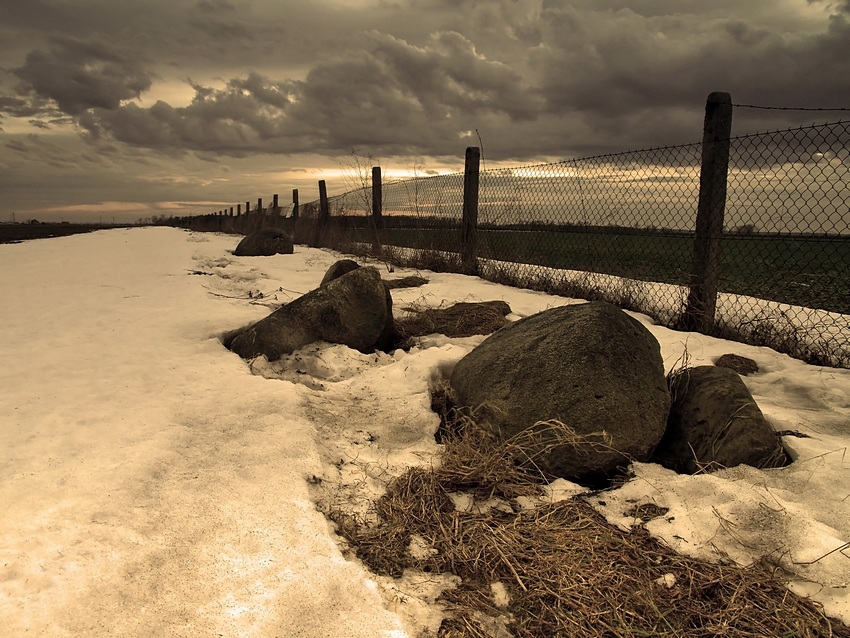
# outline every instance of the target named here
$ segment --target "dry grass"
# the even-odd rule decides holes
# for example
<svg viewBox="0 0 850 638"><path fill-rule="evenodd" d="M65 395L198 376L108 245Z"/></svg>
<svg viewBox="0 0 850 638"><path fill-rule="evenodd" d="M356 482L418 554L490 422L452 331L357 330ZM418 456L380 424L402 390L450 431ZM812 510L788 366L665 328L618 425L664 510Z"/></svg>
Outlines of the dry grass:
<svg viewBox="0 0 850 638"><path fill-rule="evenodd" d="M508 323L504 316L510 312L510 308L504 301L477 303L458 303L446 308L433 308L414 306L409 306L403 309L408 315L396 320L396 331L402 339L436 333L444 334L449 337L464 337L479 334L490 334Z"/></svg>
<svg viewBox="0 0 850 638"><path fill-rule="evenodd" d="M417 276L409 276L392 279L385 279L384 282L389 289L394 289L420 287L429 283L429 280L425 278Z"/></svg>
<svg viewBox="0 0 850 638"><path fill-rule="evenodd" d="M455 415L460 423L446 429L445 443L438 467L414 468L391 482L367 521L337 511L330 515L357 555L376 573L399 576L405 568L460 575L463 584L442 596L450 611L438 634L446 638L575 636L605 638L642 636L751 638L770 636L807 637L850 636L849 628L826 618L815 604L792 594L781 580L758 567L746 568L697 560L679 555L649 535L641 522L665 513L644 508L635 509L635 526L627 533L611 525L583 498L522 508L517 498L542 495L543 484L532 462L520 455L515 443L496 445L470 415ZM473 494L477 501L498 498L499 508L458 512L450 495L460 492ZM509 593L509 604L500 606L490 587L500 582ZM428 551L411 551L411 539Z"/></svg>

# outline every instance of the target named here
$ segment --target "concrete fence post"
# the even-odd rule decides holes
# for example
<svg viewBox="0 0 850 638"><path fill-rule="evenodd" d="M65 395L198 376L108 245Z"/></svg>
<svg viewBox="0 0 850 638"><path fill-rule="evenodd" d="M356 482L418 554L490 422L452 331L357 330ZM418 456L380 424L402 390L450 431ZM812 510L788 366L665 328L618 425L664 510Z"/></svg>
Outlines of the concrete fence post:
<svg viewBox="0 0 850 638"><path fill-rule="evenodd" d="M732 120L732 106L730 93L714 92L707 97L705 113L698 208L696 223L690 287L686 308L682 318L682 329L707 333L714 327L720 272L720 249L723 232Z"/></svg>
<svg viewBox="0 0 850 638"><path fill-rule="evenodd" d="M477 241L477 221L478 217L480 149L476 147L467 147L465 157L463 196L463 214L461 232L461 253L462 269L465 274L474 275L478 274Z"/></svg>

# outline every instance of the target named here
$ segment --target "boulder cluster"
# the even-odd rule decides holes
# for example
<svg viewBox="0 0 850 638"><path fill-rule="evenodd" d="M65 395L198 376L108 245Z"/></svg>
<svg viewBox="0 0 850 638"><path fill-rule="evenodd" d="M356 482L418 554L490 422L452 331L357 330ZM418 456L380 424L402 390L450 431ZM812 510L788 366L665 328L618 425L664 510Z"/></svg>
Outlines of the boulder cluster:
<svg viewBox="0 0 850 638"><path fill-rule="evenodd" d="M548 310L512 323L489 337L456 364L449 383L458 405L473 408L477 419L504 441L521 440L537 467L546 475L565 478L585 485L598 486L622 474L632 461L655 462L681 473L696 473L743 464L761 468L784 466L789 461L776 433L764 417L738 373L728 367L700 366L665 376L659 343L645 326L615 306L599 301Z"/></svg>
<svg viewBox="0 0 850 638"><path fill-rule="evenodd" d="M495 332L456 364L449 380L453 404L471 409L477 421L499 440L523 445L524 452L547 477L562 477L584 485L599 486L622 474L632 461L655 462L681 473L696 473L742 464L763 468L787 465L788 458L775 431L771 428L736 370L747 374L758 370L753 361L729 354L715 365L686 368L666 376L658 342L644 325L615 306L599 301L550 309L508 324L486 322ZM375 267L362 267L352 260L340 260L329 269L319 287L277 310L258 322L231 332L224 340L225 346L247 360L264 354L271 361L319 340L346 345L363 352L395 350L410 333L394 320L390 287ZM460 315L473 315L472 307L446 308L446 325L457 326ZM479 310L502 317L511 311L503 301L480 304Z"/></svg>

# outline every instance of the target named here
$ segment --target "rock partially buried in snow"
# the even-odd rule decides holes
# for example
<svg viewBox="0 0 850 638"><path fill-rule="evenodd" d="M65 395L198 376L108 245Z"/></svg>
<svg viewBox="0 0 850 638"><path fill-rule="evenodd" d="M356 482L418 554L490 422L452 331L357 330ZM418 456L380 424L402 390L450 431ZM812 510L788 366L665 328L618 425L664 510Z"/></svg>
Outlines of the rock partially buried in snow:
<svg viewBox="0 0 850 638"><path fill-rule="evenodd" d="M759 372L758 364L753 360L743 356L729 353L731 354L725 354L720 357L714 362L716 366L728 368L743 376Z"/></svg>
<svg viewBox="0 0 850 638"><path fill-rule="evenodd" d="M350 259L343 259L336 262L327 270L320 284L322 286L348 273L361 267L358 263Z"/></svg>
<svg viewBox="0 0 850 638"><path fill-rule="evenodd" d="M775 432L767 422L748 389L735 371L724 367L699 366L686 369L672 376L669 383L673 400L666 433L655 452L653 460L674 471L687 474L745 464L759 468L780 467L788 464L788 458Z"/></svg>
<svg viewBox="0 0 850 638"><path fill-rule="evenodd" d="M277 254L293 254L294 250L293 241L289 235L282 230L277 228L264 228L251 233L244 237L237 246L233 253L235 256L271 256Z"/></svg>
<svg viewBox="0 0 850 638"><path fill-rule="evenodd" d="M596 484L616 474L632 460L647 460L663 435L670 405L659 344L642 324L611 304L594 302L550 309L508 325L489 337L456 365L449 382L459 404L479 408L478 413L504 440L534 430L537 439L529 453L540 453L534 463L547 474L585 484ZM534 425L551 420L560 421L576 434L570 442L556 436L561 431Z"/></svg>
<svg viewBox="0 0 850 638"><path fill-rule="evenodd" d="M386 323L382 332L375 346L376 350L389 351L395 348L398 342L398 339L392 312L392 297L389 288L384 281L386 303L389 310ZM344 259L336 262L327 270L319 286L324 286L348 273L350 273L362 267L353 260L349 259Z"/></svg>
<svg viewBox="0 0 850 638"><path fill-rule="evenodd" d="M282 307L258 322L229 335L223 344L244 359L264 355L271 361L315 341L343 344L362 352L367 352L383 346L382 340L387 339L387 325L392 323L391 299L378 271L371 267L363 267L346 274L333 281L310 292Z"/></svg>

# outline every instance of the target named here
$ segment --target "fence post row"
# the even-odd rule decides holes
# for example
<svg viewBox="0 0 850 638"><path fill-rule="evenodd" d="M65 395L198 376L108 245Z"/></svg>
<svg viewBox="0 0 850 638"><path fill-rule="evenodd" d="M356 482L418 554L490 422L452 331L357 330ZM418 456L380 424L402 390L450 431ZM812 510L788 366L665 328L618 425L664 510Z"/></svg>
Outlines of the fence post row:
<svg viewBox="0 0 850 638"><path fill-rule="evenodd" d="M477 228L478 212L480 151L479 147L467 147L465 157L464 181L463 188L463 212L461 232L461 261L464 274L474 275L478 274L477 243Z"/></svg>
<svg viewBox="0 0 850 638"><path fill-rule="evenodd" d="M720 272L720 244L723 233L732 120L732 106L730 93L714 92L707 97L704 125L699 194L689 295L682 319L682 328L709 334L714 325Z"/></svg>

